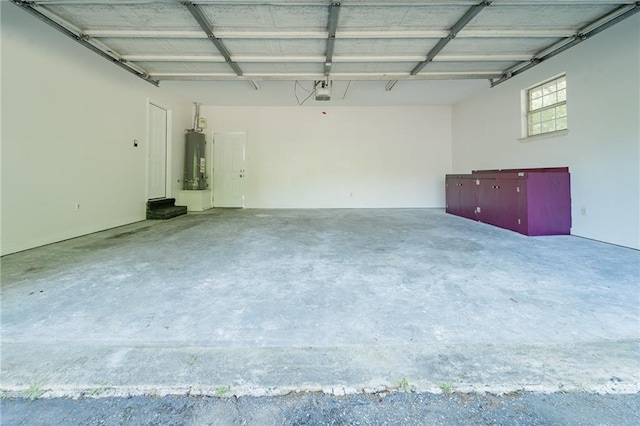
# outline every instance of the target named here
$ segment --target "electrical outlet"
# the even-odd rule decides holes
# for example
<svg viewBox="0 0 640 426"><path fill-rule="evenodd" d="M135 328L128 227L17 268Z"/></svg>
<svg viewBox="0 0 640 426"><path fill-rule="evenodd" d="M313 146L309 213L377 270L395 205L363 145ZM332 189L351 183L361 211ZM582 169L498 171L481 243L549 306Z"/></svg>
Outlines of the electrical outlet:
<svg viewBox="0 0 640 426"><path fill-rule="evenodd" d="M586 216L587 214L587 210L585 206L582 206L580 210L582 216Z"/></svg>

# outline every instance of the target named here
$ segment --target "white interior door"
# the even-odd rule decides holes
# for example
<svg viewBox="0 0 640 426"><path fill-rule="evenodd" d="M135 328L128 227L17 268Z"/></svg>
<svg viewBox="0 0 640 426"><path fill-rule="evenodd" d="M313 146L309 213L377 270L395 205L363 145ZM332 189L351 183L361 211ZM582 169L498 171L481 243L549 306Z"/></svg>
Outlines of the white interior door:
<svg viewBox="0 0 640 426"><path fill-rule="evenodd" d="M148 198L150 199L166 197L167 150L167 110L153 104L149 104L149 132L148 155Z"/></svg>
<svg viewBox="0 0 640 426"><path fill-rule="evenodd" d="M214 132L213 155L213 203L214 207L244 207L244 187L245 165L245 155L246 133L240 132L222 133L224 132Z"/></svg>

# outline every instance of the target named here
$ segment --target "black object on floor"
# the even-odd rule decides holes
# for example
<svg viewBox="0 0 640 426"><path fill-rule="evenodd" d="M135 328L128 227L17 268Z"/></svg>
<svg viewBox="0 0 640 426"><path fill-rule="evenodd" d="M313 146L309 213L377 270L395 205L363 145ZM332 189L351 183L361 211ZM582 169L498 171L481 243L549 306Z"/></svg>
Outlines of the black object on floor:
<svg viewBox="0 0 640 426"><path fill-rule="evenodd" d="M187 206L175 206L175 198L165 198L163 199L148 200L147 204L146 217L149 220L168 219L185 214L187 214Z"/></svg>

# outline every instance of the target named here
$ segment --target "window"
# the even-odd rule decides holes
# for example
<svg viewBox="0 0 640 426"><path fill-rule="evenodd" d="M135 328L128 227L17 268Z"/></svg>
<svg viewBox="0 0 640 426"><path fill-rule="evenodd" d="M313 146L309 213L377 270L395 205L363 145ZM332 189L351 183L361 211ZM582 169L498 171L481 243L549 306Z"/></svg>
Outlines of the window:
<svg viewBox="0 0 640 426"><path fill-rule="evenodd" d="M559 131L567 129L566 84L566 76L563 75L552 80L540 84L527 90L527 136L532 136Z"/></svg>

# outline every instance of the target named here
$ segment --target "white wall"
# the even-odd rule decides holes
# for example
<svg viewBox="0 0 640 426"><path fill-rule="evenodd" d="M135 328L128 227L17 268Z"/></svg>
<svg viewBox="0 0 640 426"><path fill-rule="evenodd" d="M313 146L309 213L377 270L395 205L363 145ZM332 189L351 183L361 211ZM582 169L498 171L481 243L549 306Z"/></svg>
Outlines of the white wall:
<svg viewBox="0 0 640 426"><path fill-rule="evenodd" d="M640 17L636 15L554 58L492 89L486 89L453 107L453 172L466 173L473 169L560 166L569 166L572 180L572 234L639 249L640 247ZM569 133L565 136L526 142L519 141L521 129L520 97L521 90L566 71L567 80Z"/></svg>
<svg viewBox="0 0 640 426"><path fill-rule="evenodd" d="M147 97L173 109L173 125L172 174L181 177L184 146L183 132L191 123L191 106L115 66L13 5L2 1L2 234L2 255L13 252L144 219L146 197ZM135 138L140 142L137 148L132 145ZM178 188L177 179L173 179L175 192ZM80 203L80 210L75 210L75 203Z"/></svg>
<svg viewBox="0 0 640 426"><path fill-rule="evenodd" d="M246 208L323 208L346 207L442 207L444 203L444 176L451 169L451 112L449 106L397 107L214 107L209 106L201 108L201 115L208 120L207 139L210 143L214 131L247 131L246 196Z"/></svg>
<svg viewBox="0 0 640 426"><path fill-rule="evenodd" d="M305 107L312 106L324 107L331 106L404 106L451 105L464 99L489 85L488 80L426 80L398 81L391 91L384 90L388 80L368 81L333 81L331 101L317 101L312 97L303 103ZM256 90L246 81L163 81L162 86L168 91L209 106L298 106L298 101L302 102L308 94L302 87L309 90L313 87L313 81L300 81L301 86L296 87L293 81L268 80L259 82L260 90Z"/></svg>

